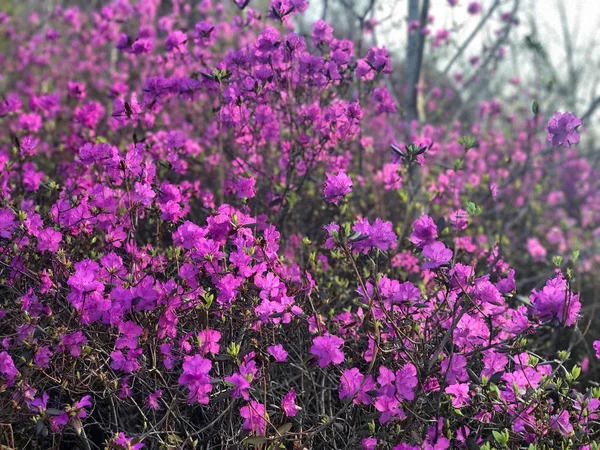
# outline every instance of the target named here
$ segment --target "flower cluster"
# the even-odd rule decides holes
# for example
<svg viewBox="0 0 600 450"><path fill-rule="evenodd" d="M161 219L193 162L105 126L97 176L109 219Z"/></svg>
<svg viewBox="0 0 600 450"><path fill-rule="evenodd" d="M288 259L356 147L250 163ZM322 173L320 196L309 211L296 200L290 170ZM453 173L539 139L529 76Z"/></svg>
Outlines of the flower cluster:
<svg viewBox="0 0 600 450"><path fill-rule="evenodd" d="M394 72L393 55L384 47L366 49L338 36L329 24L318 20L307 37L290 30L293 17L307 10L306 0L272 0L263 15L248 0L176 2L168 12L155 0L113 0L97 10L57 7L43 24L35 14L24 27L16 18L0 13L0 31L4 45L0 125L0 404L17 448L99 448L118 449L210 447L253 445L378 449L519 448L593 448L600 436L597 424L600 390L584 383L597 367L594 359L581 358L586 337L578 327L599 255L577 249L591 247L600 234L600 177L597 169L575 151L581 122L573 113L556 113L540 137L541 118L512 119L496 99L482 103L475 124L397 124L402 107L386 78ZM443 114L441 99L454 94L437 86L430 91L428 109ZM426 38L433 49L452 38L450 30ZM470 15L481 13L480 2L469 3Z"/></svg>

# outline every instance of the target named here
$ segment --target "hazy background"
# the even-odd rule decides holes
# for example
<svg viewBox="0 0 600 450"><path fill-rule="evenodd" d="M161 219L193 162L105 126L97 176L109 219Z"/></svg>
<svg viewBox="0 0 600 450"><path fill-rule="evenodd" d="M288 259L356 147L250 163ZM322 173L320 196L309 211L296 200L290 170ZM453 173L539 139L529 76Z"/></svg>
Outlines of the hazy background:
<svg viewBox="0 0 600 450"><path fill-rule="evenodd" d="M505 110L511 108L517 113L530 106L533 99L539 102L541 110L545 115L556 110L570 110L583 117L588 136L583 151L589 151L595 146L596 134L592 131L600 108L600 0L481 0L482 11L475 16L466 12L471 0L458 0L457 5L451 8L447 0L430 0L428 14L430 21L426 25L430 33L424 40L422 68L418 77L420 89L417 119L437 123L460 118L467 122L476 114L481 101L499 98ZM323 18L334 26L336 37L353 40L362 57L371 45L385 46L392 54L395 70L388 87L400 101L405 97L411 77L406 66L408 38L408 11L411 4L422 8L425 0L309 0L309 8L305 15L297 16L295 27L301 33L310 34L313 21ZM97 7L115 2L99 0L0 0L0 10L26 15L35 10L43 17L61 6ZM443 117L427 111L427 103L435 87L453 90L454 96L444 109L446 113ZM442 28L450 32L450 40L436 49L432 47L433 38ZM251 0L249 6L264 13L268 12L270 0ZM500 16L513 11L519 24L508 28ZM475 29L479 29L457 58L456 53ZM232 8L232 0L213 0L212 5L222 4ZM161 8L168 12L173 0L161 0ZM377 23L372 31L367 27L370 21ZM203 0L188 0L194 6ZM473 65L472 58L479 58L479 64ZM496 54L500 50L506 53L502 58ZM458 82L456 76L462 73L462 81ZM448 62L454 59L450 68Z"/></svg>

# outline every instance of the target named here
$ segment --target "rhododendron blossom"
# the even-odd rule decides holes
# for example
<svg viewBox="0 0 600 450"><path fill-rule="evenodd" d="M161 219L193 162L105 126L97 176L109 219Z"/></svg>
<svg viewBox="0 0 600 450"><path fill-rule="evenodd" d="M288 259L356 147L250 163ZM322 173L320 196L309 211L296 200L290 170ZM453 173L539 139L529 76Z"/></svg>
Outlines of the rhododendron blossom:
<svg viewBox="0 0 600 450"><path fill-rule="evenodd" d="M572 113L553 112L556 105L568 104L592 124L598 101L585 108L578 83L567 83L560 64L552 73L554 90L526 74L527 58L516 43L522 8L503 10L502 2L408 2L408 16L393 11L389 22L407 27L390 46L379 0L363 11L352 2L292 0L176 1L110 0L103 2L23 2L0 13L0 168L0 427L11 448L105 448L111 450L151 448L359 448L368 449L565 448L590 449L600 441L598 375L600 348L594 311L600 230L600 171L593 156L594 129L581 130L582 120ZM503 70L509 51L525 67L519 76ZM538 58L547 43L529 35L527 45ZM341 12L349 16L347 26L340 27Z"/></svg>

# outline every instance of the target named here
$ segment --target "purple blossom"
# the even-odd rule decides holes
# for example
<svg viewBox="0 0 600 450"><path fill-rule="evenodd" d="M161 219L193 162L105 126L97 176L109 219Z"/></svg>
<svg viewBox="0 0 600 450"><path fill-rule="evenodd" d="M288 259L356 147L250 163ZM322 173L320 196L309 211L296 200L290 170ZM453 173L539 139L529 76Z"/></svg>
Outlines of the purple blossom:
<svg viewBox="0 0 600 450"><path fill-rule="evenodd" d="M574 294L568 288L567 281L560 275L548 281L541 291L534 290L530 297L533 313L543 321L550 321L556 318L559 323L569 326L574 324L578 320L581 307L578 294Z"/></svg>
<svg viewBox="0 0 600 450"><path fill-rule="evenodd" d="M402 399L410 401L414 400L416 387L418 383L417 373L417 369L412 363L408 363L396 372L395 378L396 386L396 392Z"/></svg>
<svg viewBox="0 0 600 450"><path fill-rule="evenodd" d="M244 422L243 428L252 432L258 435L265 435L267 424L267 416L265 406L262 404L252 400L245 406L240 409L240 416L245 419Z"/></svg>
<svg viewBox="0 0 600 450"><path fill-rule="evenodd" d="M318 358L318 363L321 368L326 368L329 364L340 365L344 360L344 355L340 348L344 343L343 339L334 335L327 334L323 336L313 338L313 344L310 349L310 353Z"/></svg>
<svg viewBox="0 0 600 450"><path fill-rule="evenodd" d="M469 14L474 15L476 15L480 13L481 11L481 4L475 0L468 5L468 10Z"/></svg>
<svg viewBox="0 0 600 450"><path fill-rule="evenodd" d="M549 120L547 128L548 134L548 140L551 141L553 147L558 147L561 145L564 147L568 147L581 141L578 128L582 125L581 119L569 112L556 112L553 117Z"/></svg>
<svg viewBox="0 0 600 450"><path fill-rule="evenodd" d="M149 408L156 411L160 409L160 404L159 406L158 400L162 397L163 393L162 390L158 390L153 393L147 396L146 402Z"/></svg>
<svg viewBox="0 0 600 450"><path fill-rule="evenodd" d="M413 231L410 236L410 241L418 247L422 248L427 245L433 243L437 239L438 235L437 227L432 218L427 215L423 215L413 223Z"/></svg>
<svg viewBox="0 0 600 450"><path fill-rule="evenodd" d="M183 374L179 377L178 384L187 386L189 390L188 397L188 402L192 403L197 402L203 404L208 404L209 400L208 394L212 389L210 382L210 378L208 374L211 369L211 361L202 357L201 355L185 356L183 366Z"/></svg>
<svg viewBox="0 0 600 450"><path fill-rule="evenodd" d="M449 263L453 256L453 252L449 249L440 241L437 241L433 243L426 245L423 250L423 255L428 261L424 263L422 267L425 269L435 269L440 267Z"/></svg>
<svg viewBox="0 0 600 450"><path fill-rule="evenodd" d="M573 434L574 432L573 426L570 422L570 416L568 411L564 410L559 414L551 416L550 421L550 427L555 430L559 431L560 434L567 437Z"/></svg>
<svg viewBox="0 0 600 450"><path fill-rule="evenodd" d="M345 172L341 171L337 175L333 175L327 172L323 191L326 201L331 203L336 204L346 195L352 191L353 181Z"/></svg>
<svg viewBox="0 0 600 450"><path fill-rule="evenodd" d="M455 408L460 408L465 405L469 403L470 399L469 394L469 385L465 383L457 383L449 386L445 389L445 393L452 396L452 406Z"/></svg>
<svg viewBox="0 0 600 450"><path fill-rule="evenodd" d="M274 357L276 362L285 362L287 361L288 353L281 344L276 344L278 345L268 347L267 350L270 355Z"/></svg>
<svg viewBox="0 0 600 450"><path fill-rule="evenodd" d="M281 404L282 408L284 412L287 417L295 417L300 409L296 404L296 393L294 389L290 389L290 390L283 398Z"/></svg>
<svg viewBox="0 0 600 450"><path fill-rule="evenodd" d="M364 376L358 368L345 369L340 379L339 399L353 398L353 403L357 405L362 404L372 404L373 398L366 393L375 387L375 383L371 375L368 376L366 381L363 384Z"/></svg>
<svg viewBox="0 0 600 450"><path fill-rule="evenodd" d="M16 377L19 373L11 357L7 352L3 351L4 352L0 352L0 373L5 377L6 381L8 387L12 386Z"/></svg>

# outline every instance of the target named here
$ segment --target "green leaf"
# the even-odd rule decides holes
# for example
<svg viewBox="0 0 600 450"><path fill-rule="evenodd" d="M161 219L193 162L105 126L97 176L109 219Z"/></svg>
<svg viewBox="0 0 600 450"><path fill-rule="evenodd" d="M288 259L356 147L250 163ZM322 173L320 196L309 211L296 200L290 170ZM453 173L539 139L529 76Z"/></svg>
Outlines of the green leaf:
<svg viewBox="0 0 600 450"><path fill-rule="evenodd" d="M477 216L481 214L482 212L482 208L478 205L473 202L469 202L467 205L466 209L467 213L471 216Z"/></svg>
<svg viewBox="0 0 600 450"><path fill-rule="evenodd" d="M557 267L560 267L562 263L563 259L562 256L557 255L552 258L552 260L553 264Z"/></svg>
<svg viewBox="0 0 600 450"><path fill-rule="evenodd" d="M472 148L475 148L479 146L479 144L477 140L474 136L466 135L459 138L458 143L464 148L465 152Z"/></svg>
<svg viewBox="0 0 600 450"><path fill-rule="evenodd" d="M291 429L293 425L294 424L287 422L289 423L286 423L277 428L277 432L281 435L284 435L288 433Z"/></svg>
<svg viewBox="0 0 600 450"><path fill-rule="evenodd" d="M261 445L265 443L269 440L266 436L252 436L245 439L244 439L243 443L249 445Z"/></svg>

